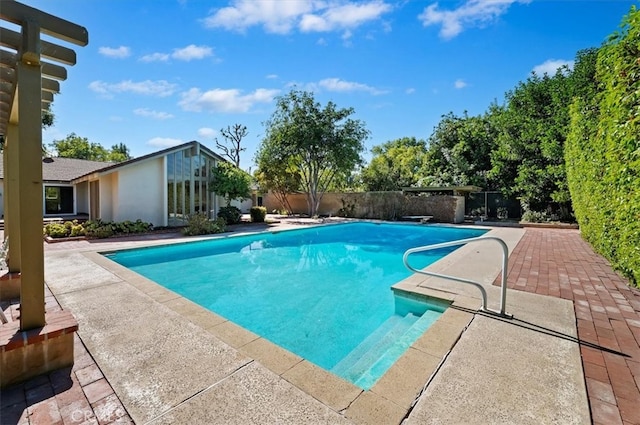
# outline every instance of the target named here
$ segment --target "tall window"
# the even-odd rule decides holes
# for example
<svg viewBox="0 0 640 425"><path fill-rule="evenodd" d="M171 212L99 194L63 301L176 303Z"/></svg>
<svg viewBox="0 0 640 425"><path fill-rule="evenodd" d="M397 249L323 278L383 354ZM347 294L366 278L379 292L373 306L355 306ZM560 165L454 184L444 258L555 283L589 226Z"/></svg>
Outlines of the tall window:
<svg viewBox="0 0 640 425"><path fill-rule="evenodd" d="M214 164L213 158L201 152L196 155L191 148L167 155L167 194L168 226L175 226L184 225L187 215L199 212L206 213L209 218L213 218L215 214L213 196L208 190L209 171Z"/></svg>

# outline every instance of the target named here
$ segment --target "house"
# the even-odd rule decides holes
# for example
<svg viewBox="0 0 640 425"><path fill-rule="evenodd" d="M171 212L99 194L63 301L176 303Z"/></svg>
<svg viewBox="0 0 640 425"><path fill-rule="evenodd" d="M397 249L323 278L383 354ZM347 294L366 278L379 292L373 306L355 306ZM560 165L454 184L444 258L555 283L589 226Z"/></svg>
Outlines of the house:
<svg viewBox="0 0 640 425"><path fill-rule="evenodd" d="M206 212L210 218L215 218L219 207L224 204L223 198L209 191L209 170L220 161L226 160L195 140L187 143L119 163L109 163L66 158L44 158L42 162L43 170L43 217L58 217L86 215L91 219L101 219L107 221L143 220L157 226L175 226L184 224L184 216L197 212ZM252 205L251 200L231 203L246 213ZM4 168L0 157L0 197L4 189ZM0 213L4 213L4 204L0 201Z"/></svg>

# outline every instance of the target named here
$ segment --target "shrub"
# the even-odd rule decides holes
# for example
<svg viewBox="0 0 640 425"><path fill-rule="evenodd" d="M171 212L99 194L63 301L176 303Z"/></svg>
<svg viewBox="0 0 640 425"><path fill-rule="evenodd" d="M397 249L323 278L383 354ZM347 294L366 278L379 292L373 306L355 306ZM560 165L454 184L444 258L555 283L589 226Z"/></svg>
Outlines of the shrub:
<svg viewBox="0 0 640 425"><path fill-rule="evenodd" d="M252 207L250 210L251 220L252 222L261 223L265 221L267 211L265 207L261 206L255 206L257 207Z"/></svg>
<svg viewBox="0 0 640 425"><path fill-rule="evenodd" d="M205 213L196 213L187 217L187 223L182 232L185 236L190 236L212 234L224 232L226 227L226 223L224 219L220 217L214 221L210 220Z"/></svg>
<svg viewBox="0 0 640 425"><path fill-rule="evenodd" d="M544 211L537 211L527 210L522 216L521 220L525 222L535 223L539 223L546 222L550 221L550 217L548 213Z"/></svg>
<svg viewBox="0 0 640 425"><path fill-rule="evenodd" d="M73 237L83 236L86 234L85 230L82 225L78 224L71 227L71 229L70 236Z"/></svg>
<svg viewBox="0 0 640 425"><path fill-rule="evenodd" d="M50 223L45 226L46 234L52 238L63 238L69 236L71 231L64 224L56 223Z"/></svg>
<svg viewBox="0 0 640 425"><path fill-rule="evenodd" d="M232 206L227 206L225 207L221 207L218 212L218 217L222 217L227 225L236 224L241 222L242 215L240 210L236 207Z"/></svg>

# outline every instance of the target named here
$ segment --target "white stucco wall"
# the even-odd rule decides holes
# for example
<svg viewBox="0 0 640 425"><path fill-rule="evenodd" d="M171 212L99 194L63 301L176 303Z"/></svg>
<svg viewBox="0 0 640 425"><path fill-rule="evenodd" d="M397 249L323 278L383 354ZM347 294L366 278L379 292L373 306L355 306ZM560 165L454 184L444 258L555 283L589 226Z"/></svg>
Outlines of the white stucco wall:
<svg viewBox="0 0 640 425"><path fill-rule="evenodd" d="M113 188L113 174L108 174L108 175L100 177L99 181L100 203L100 218L105 221L113 221L113 200L112 196Z"/></svg>
<svg viewBox="0 0 640 425"><path fill-rule="evenodd" d="M80 182L76 187L75 195L76 209L77 214L89 214L89 182Z"/></svg>
<svg viewBox="0 0 640 425"><path fill-rule="evenodd" d="M117 191L113 193L113 206L114 216L113 220L118 222L128 220L134 221L138 219L159 226L163 225L165 217L165 188L166 184L163 178L165 171L164 161L162 157L138 163L134 166L121 169L115 173L117 180Z"/></svg>
<svg viewBox="0 0 640 425"><path fill-rule="evenodd" d="M242 213L249 213L250 210L253 205L252 199L250 198L241 202L236 200L231 201L231 205L236 207L240 209ZM221 205L225 205L226 201L222 200L220 204Z"/></svg>

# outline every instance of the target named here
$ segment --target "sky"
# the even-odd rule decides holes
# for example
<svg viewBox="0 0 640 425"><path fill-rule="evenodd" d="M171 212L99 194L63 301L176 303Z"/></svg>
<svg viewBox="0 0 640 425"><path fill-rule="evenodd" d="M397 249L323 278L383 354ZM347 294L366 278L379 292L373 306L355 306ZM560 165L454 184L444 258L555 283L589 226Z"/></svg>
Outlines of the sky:
<svg viewBox="0 0 640 425"><path fill-rule="evenodd" d="M135 157L196 139L216 152L215 139L223 140L219 130L238 123L246 126L249 134L242 140L241 169L255 169L254 155L264 136L266 122L275 111L276 99L295 88L312 92L322 106L331 101L341 108L354 108L352 118L361 120L370 132L363 158L369 161L371 147L406 136L427 140L443 114L483 114L492 102L504 103L504 94L533 73L553 73L562 64L571 67L577 50L599 46L617 29L623 17L637 1L619 0L464 0L460 1L386 0L134 0L23 0L24 3L87 28L90 42L85 48L58 42L77 51L77 65L70 67L52 106L56 123L42 134L45 145L73 133L109 148L124 142Z"/></svg>

